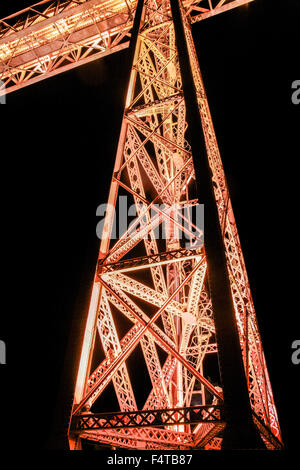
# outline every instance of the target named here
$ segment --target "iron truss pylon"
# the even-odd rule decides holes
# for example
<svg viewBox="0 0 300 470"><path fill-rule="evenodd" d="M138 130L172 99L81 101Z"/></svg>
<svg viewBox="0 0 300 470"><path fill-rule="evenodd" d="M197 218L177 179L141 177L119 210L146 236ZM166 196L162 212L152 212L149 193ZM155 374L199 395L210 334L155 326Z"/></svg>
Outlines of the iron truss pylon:
<svg viewBox="0 0 300 470"><path fill-rule="evenodd" d="M138 2L131 40L132 64L123 119L102 234L99 254L82 348L69 429L70 449L79 449L83 439L121 448L138 449L220 449L224 443L227 428L242 425L253 429L263 446L269 449L282 448L281 435L244 261L219 151L193 41L186 7L176 0L146 0ZM201 203L193 143L193 124L188 116L189 91L183 83L188 74L192 79L204 142L203 152L207 161L225 263L224 279L228 279L230 302L233 308L232 325L223 325L215 308L218 304L212 268L214 260L201 228L193 220L192 211ZM115 217L120 205L120 195L127 195L134 205L137 217L116 241L112 236ZM248 404L239 404L245 417L238 424L232 400L236 391L242 395L245 384ZM140 381L147 383L138 370L143 359L151 385L142 404L140 391L136 393ZM118 406L118 411L109 410L102 394L112 384ZM230 389L230 368L224 359L225 354L232 362L232 370L239 371L239 360L243 368ZM209 376L209 362L220 366L220 376L212 382ZM95 351L100 338L103 359L95 365ZM130 358L139 352L136 369L130 366ZM247 406L249 407L251 425L247 420ZM184 62L180 54L185 50L187 54ZM125 318L127 327L120 333ZM230 337L221 337L226 330ZM236 334L238 350L234 344Z"/></svg>
<svg viewBox="0 0 300 470"><path fill-rule="evenodd" d="M109 0L44 0L0 21L0 94L8 93L125 48L131 43L132 64L124 115L103 230L98 261L84 336L68 436L71 449L79 449L83 439L114 447L134 449L218 449L224 446L226 429L240 425L235 418L234 400L245 384L252 422L266 448L282 448L281 435L242 252L221 160L191 33L191 24L250 2L243 0L159 0L133 1ZM229 336L224 342L226 327L220 320L213 268L215 263L210 244L193 220L192 214L198 203L205 202L206 211L210 206L200 183L207 169L211 185L226 267L224 278L228 280L234 320ZM113 239L114 215L119 210L121 193L129 198L136 208L136 220L117 241ZM110 411L102 397L109 387L113 389L118 405L118 411ZM239 371L238 355L243 368L239 385L236 376L230 391L230 368L223 359L227 355L234 371ZM131 366L130 359L138 353L137 367L144 361L148 382ZM209 364L220 365L220 374L212 383ZM140 381L145 381L146 397L141 405L141 393L136 391ZM191 117L191 104L197 108L201 124ZM102 360L95 358L98 338L101 342ZM202 149L197 146L197 129L203 142ZM201 161L207 159L208 169L198 164L199 154ZM241 399L237 410L248 408ZM249 426L246 409L243 425ZM165 238L157 236L163 226ZM208 219L206 234L211 225ZM238 344L234 346L235 333Z"/></svg>

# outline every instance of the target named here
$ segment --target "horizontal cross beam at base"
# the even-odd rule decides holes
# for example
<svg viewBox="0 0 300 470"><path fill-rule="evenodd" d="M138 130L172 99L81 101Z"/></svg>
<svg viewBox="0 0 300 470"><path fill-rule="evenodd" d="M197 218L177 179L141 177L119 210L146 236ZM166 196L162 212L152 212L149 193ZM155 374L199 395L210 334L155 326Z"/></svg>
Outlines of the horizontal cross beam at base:
<svg viewBox="0 0 300 470"><path fill-rule="evenodd" d="M200 406L180 408L153 410L147 410L128 412L103 413L99 414L88 413L79 415L74 417L72 425L72 429L79 432L85 430L127 428L131 427L160 426L168 426L180 424L190 424L222 422L222 405L207 405Z"/></svg>

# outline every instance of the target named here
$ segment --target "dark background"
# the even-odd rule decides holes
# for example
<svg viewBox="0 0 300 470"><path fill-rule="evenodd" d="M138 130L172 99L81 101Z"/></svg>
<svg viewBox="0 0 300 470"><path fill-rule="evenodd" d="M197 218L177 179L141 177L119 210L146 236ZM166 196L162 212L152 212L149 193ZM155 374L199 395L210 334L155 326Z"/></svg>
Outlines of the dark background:
<svg viewBox="0 0 300 470"><path fill-rule="evenodd" d="M3 289L0 339L7 343L7 366L1 366L1 430L12 448L48 449L56 407L62 406L62 396L68 387L65 372L69 365L71 379L76 368L65 352L71 348L75 364L79 346L76 342L76 333L87 307L99 243L95 231L97 222L96 207L107 199L125 98L128 52L124 51L7 95L7 106L0 108L1 131L2 201L2 259ZM299 123L300 107L291 103L291 83L300 77L299 54L300 6L298 0L257 0L251 4L193 25L193 32L223 161L231 192L232 201L255 304L276 405L287 451L297 450L299 435L299 366L293 365L291 359L293 340L299 339L298 234ZM30 5L28 1L1 2L0 17Z"/></svg>

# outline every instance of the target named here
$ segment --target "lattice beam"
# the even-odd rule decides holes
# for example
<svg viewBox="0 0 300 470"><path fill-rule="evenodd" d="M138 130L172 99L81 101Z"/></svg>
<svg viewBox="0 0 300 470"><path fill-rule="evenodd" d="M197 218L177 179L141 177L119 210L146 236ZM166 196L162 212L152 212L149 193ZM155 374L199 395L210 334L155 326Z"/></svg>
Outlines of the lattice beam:
<svg viewBox="0 0 300 470"><path fill-rule="evenodd" d="M0 78L4 83L0 90L0 94L9 93L24 87L38 82L105 56L123 50L129 46L130 33L137 1L104 0L44 0L16 13L6 17L0 20ZM192 22L196 22L250 2L243 0L232 0L224 2L211 2L205 7L203 1L185 1L188 13Z"/></svg>
<svg viewBox="0 0 300 470"><path fill-rule="evenodd" d="M77 415L74 419L72 426L74 432L81 432L86 430L127 428L132 427L136 428L140 427L159 426L168 426L185 423L193 424L210 422L215 423L222 423L222 408L219 404L218 406L201 406L197 407L153 410L147 410L123 413L91 414Z"/></svg>

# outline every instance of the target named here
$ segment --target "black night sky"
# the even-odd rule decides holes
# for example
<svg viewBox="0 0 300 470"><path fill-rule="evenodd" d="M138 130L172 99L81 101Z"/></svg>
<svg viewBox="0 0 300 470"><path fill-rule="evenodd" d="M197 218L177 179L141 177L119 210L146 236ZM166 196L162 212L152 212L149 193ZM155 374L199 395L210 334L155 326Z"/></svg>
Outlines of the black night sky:
<svg viewBox="0 0 300 470"><path fill-rule="evenodd" d="M127 67L127 50L8 95L0 116L2 183L2 255L5 286L3 293L0 338L7 343L7 366L1 366L1 388L2 432L13 448L29 448L33 451L48 448L52 433L51 429L57 401L61 407L61 387L68 389L64 373L67 347L78 355L78 345L70 334L87 308L99 242L94 231L97 223L96 208L107 199L125 98ZM291 343L300 336L299 325L298 247L299 241L298 217L299 181L299 125L300 107L291 103L291 83L300 77L299 55L300 31L300 5L298 0L257 0L249 5L201 22L192 28L224 166L231 192L232 201L257 313L263 344L285 444L289 451L297 449L299 437L299 367L291 363ZM1 1L0 18L33 3L32 1ZM72 377L74 365L69 362L69 376Z"/></svg>

